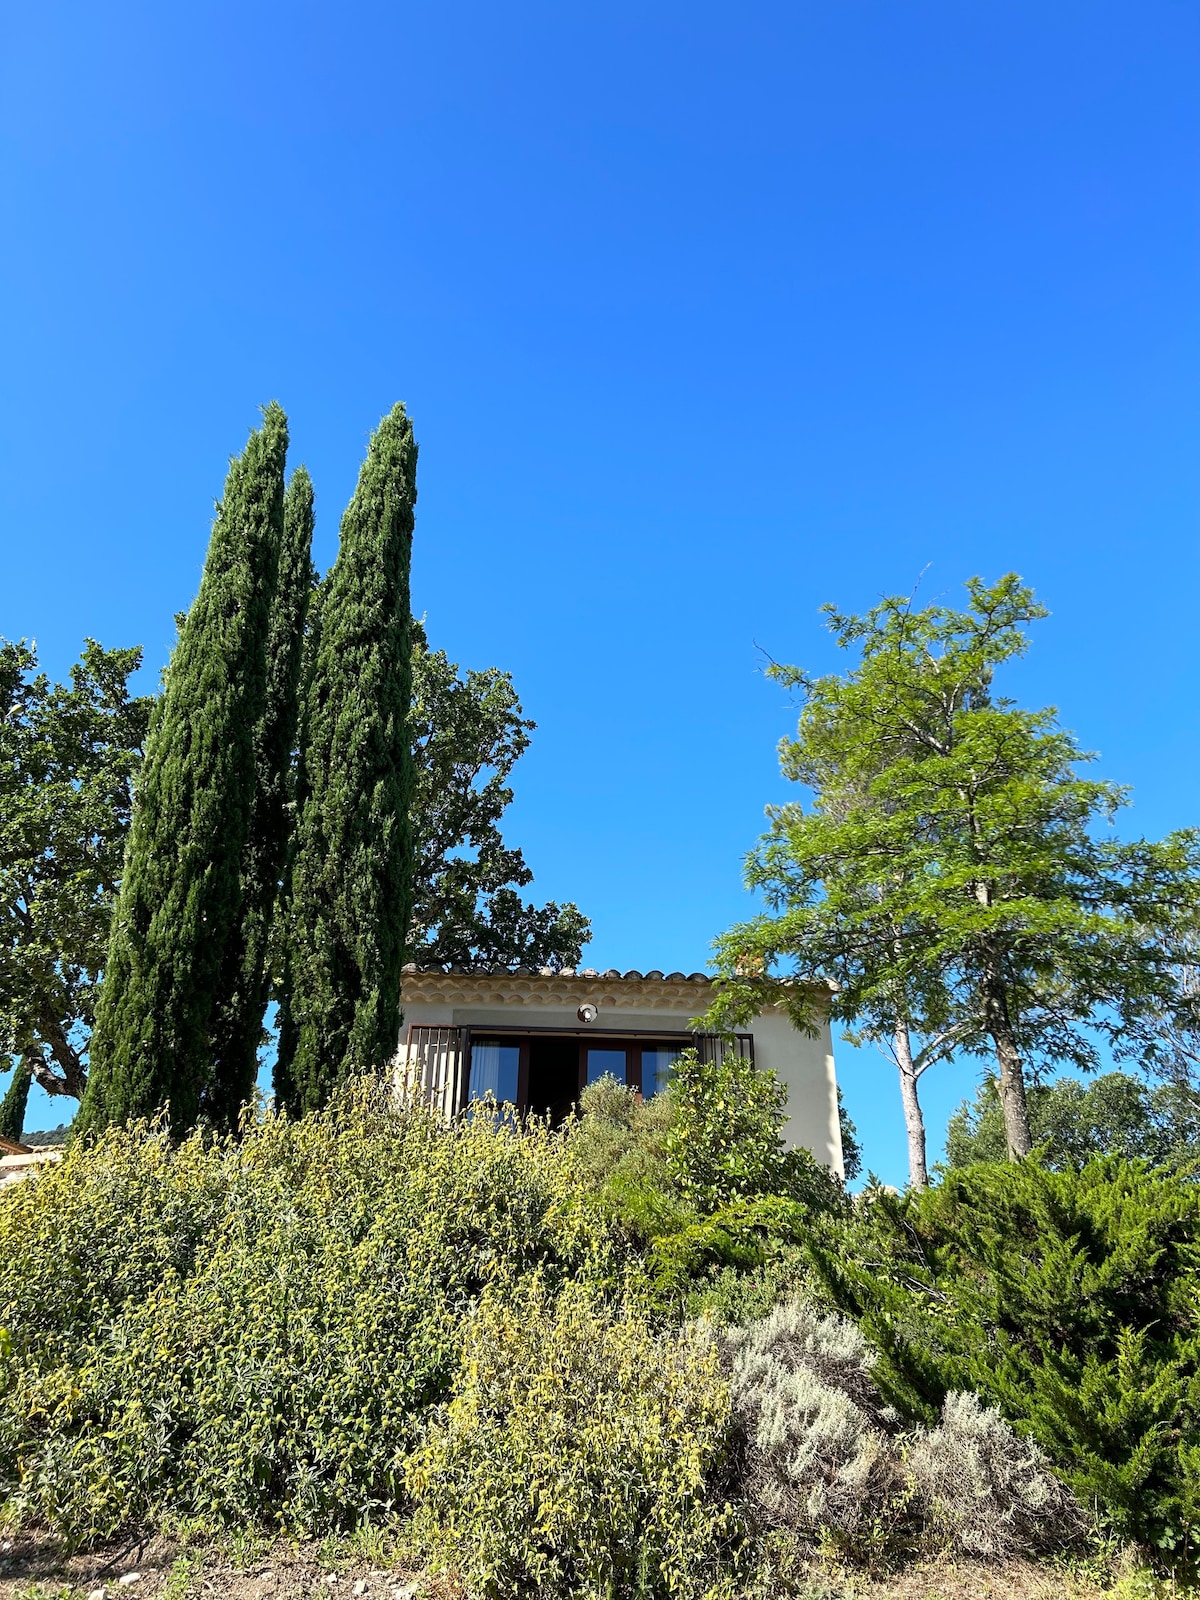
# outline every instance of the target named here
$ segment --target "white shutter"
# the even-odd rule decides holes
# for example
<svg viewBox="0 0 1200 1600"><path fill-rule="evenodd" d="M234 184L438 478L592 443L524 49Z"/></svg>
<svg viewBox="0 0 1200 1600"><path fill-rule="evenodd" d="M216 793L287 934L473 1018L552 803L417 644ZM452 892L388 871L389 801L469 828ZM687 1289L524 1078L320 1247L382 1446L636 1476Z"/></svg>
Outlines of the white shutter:
<svg viewBox="0 0 1200 1600"><path fill-rule="evenodd" d="M428 1105L448 1121L462 1110L465 1098L466 1056L463 1031L456 1027L435 1027L411 1026L409 1032L404 1068L404 1091L406 1097Z"/></svg>

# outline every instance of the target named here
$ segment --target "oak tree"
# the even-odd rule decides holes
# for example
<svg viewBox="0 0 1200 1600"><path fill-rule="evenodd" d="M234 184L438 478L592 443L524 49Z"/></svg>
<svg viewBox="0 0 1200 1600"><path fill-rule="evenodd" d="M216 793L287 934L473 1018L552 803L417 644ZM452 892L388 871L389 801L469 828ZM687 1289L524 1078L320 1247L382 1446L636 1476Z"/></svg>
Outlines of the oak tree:
<svg viewBox="0 0 1200 1600"><path fill-rule="evenodd" d="M152 700L129 692L129 680L142 661L139 648L107 649L89 638L66 683L55 684L37 669L36 651L27 643L0 641L0 1054L15 1063L26 1088L34 1080L49 1094L81 1098L86 1081L89 1040L130 817L132 781L141 759ZM9 1114L15 1118L18 1089L14 1079Z"/></svg>

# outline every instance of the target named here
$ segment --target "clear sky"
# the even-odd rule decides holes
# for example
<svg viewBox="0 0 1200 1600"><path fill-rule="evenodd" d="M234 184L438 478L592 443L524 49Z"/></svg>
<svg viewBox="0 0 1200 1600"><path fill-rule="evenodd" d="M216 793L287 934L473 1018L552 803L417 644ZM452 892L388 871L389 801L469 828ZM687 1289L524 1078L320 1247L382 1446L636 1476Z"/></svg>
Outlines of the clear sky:
<svg viewBox="0 0 1200 1600"><path fill-rule="evenodd" d="M458 3L13 3L0 33L0 161L3 167L0 634L36 637L46 666L64 673L84 636L144 645L151 682L194 591L225 466L270 397L282 401L318 492L318 557L327 564L369 429L397 398L412 410L422 450L413 597L434 641L467 665L508 667L540 729L520 768L510 830L536 870L535 894L575 899L595 922L592 965L700 969L714 934L747 911L739 866L781 784L773 750L795 715L760 670L762 656L834 666L817 607L861 608L897 589L953 597L966 576L1020 570L1054 612L1009 683L1025 700L1051 703L1137 799L1125 826L1153 833L1196 822L1200 456L1200 14L1190 0L839 0L835 3ZM839 1071L871 1165L892 1181L905 1172L898 1093L884 1065L842 1048ZM925 1082L936 1128L975 1077L971 1066Z"/></svg>

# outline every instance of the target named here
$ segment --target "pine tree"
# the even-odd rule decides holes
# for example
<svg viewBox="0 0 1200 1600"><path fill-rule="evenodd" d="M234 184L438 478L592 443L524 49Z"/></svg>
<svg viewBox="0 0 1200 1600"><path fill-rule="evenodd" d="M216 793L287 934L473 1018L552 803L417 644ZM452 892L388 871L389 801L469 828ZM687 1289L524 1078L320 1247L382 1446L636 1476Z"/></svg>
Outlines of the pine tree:
<svg viewBox="0 0 1200 1600"><path fill-rule="evenodd" d="M13 1079L4 1095L0 1100L0 1138L16 1141L21 1140L28 1098L33 1078L33 1058L31 1054L16 1063Z"/></svg>
<svg viewBox="0 0 1200 1600"><path fill-rule="evenodd" d="M322 588L306 672L296 835L287 914L287 976L281 1000L279 1056L275 1080L278 1100L295 1115L324 1104L337 1085L353 1075L382 1069L398 1045L400 972L413 895L409 809L414 778L409 715L411 692L411 635L409 579L417 451L406 410L398 404L374 433L353 499L342 520L339 555Z"/></svg>
<svg viewBox="0 0 1200 1600"><path fill-rule="evenodd" d="M263 713L255 731L254 760L256 779L253 813L242 872L245 909L238 929L230 940L218 998L219 1011L214 1031L214 1071L208 1114L222 1126L235 1126L240 1111L253 1094L269 984L267 957L289 836L299 688L307 612L315 577L311 556L314 488L303 465L294 472L284 498L283 536L267 640L266 689Z"/></svg>
<svg viewBox="0 0 1200 1600"><path fill-rule="evenodd" d="M242 874L255 811L257 750L267 693L267 648L282 540L287 423L282 409L273 403L230 471L217 513L197 598L183 623L149 733L143 771L137 786L128 849L91 1044L89 1082L77 1125L87 1131L169 1107L170 1126L180 1132L207 1114L228 1122L228 1100L214 1085L215 1035L231 946L240 944L247 907Z"/></svg>

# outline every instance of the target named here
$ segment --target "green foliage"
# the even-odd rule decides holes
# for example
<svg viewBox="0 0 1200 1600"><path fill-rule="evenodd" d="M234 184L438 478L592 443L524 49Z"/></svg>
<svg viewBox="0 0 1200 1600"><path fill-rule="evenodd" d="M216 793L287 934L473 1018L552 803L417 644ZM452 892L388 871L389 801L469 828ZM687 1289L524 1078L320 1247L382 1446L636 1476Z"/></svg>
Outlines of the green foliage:
<svg viewBox="0 0 1200 1600"><path fill-rule="evenodd" d="M878 1039L911 1029L939 1041L937 1050L992 1051L998 1062L1009 1152L1021 1156L1031 1147L1024 1097L1026 1064L1096 1066L1099 1038L1121 1055L1142 1058L1154 1053L1153 1016L1179 999L1179 965L1194 912L1200 839L1192 830L1158 843L1121 843L1096 831L1127 798L1116 786L1078 774L1088 756L1049 710L1027 711L992 695L994 670L1025 649L1024 627L1045 613L1013 574L990 586L971 579L967 609L915 608L906 597L888 597L863 617L830 615L837 645L859 653L850 673L816 678L790 667L774 674L805 697L797 737L781 747L784 774L812 789L815 803L772 808L772 829L748 863L747 882L766 896L770 910L727 934L718 947L724 990L715 1015L727 1026L768 998L786 1005L800 1023L811 1022L817 991L805 983L780 983L779 962L801 979L834 978L833 1012Z"/></svg>
<svg viewBox="0 0 1200 1600"><path fill-rule="evenodd" d="M728 1545L739 1541L740 1529L732 1507L713 1501L712 1487L726 1460L729 1432L729 1401L711 1342L656 1334L636 1310L609 1308L576 1285L553 1297L537 1282L510 1304L488 1295L471 1320L453 1400L409 1470L408 1483L420 1502L418 1526L434 1549L462 1572L473 1592L499 1600L518 1594L593 1597L597 1600L697 1596L709 1593Z"/></svg>
<svg viewBox="0 0 1200 1600"><path fill-rule="evenodd" d="M0 641L0 1055L20 1060L49 1093L80 1097L84 1091L88 1042L130 815L132 777L140 758L152 701L130 696L127 682L142 660L138 649L108 650L89 639L66 684L53 685L37 668L35 651L26 644Z"/></svg>
<svg viewBox="0 0 1200 1600"><path fill-rule="evenodd" d="M286 973L281 996L279 1054L274 1081L278 1098L293 1114L317 1109L352 1075L379 1071L396 1051L400 1022L399 987L412 903L412 860L409 811L413 790L413 757L410 739L411 655L409 576L416 490L417 447L405 408L398 404L374 432L353 498L343 517L338 557L321 588L306 672L297 799L298 816L285 932Z"/></svg>
<svg viewBox="0 0 1200 1600"><path fill-rule="evenodd" d="M862 1174L862 1151L856 1126L850 1117L845 1107L842 1091L839 1085L837 1092L837 1100L844 1179L846 1183L852 1182Z"/></svg>
<svg viewBox="0 0 1200 1600"><path fill-rule="evenodd" d="M648 1290L660 1311L732 1319L767 1306L775 1293L795 1286L807 1271L800 1245L816 1218L847 1212L845 1189L804 1151L785 1151L779 1134L783 1120L781 1090L771 1073L755 1073L744 1060L702 1063L691 1050L676 1064L670 1089L645 1101L610 1077L586 1087L579 1117L569 1131L568 1147L578 1193L575 1204L596 1218L648 1276Z"/></svg>
<svg viewBox="0 0 1200 1600"><path fill-rule="evenodd" d="M1200 1322L1195 1287L1200 1227L1200 1196L1194 1184L1113 1159L1091 1162L1080 1171L1048 1172L1033 1164L969 1166L918 1197L872 1196L851 1228L835 1228L813 1252L828 1291L880 1351L876 1375L881 1390L908 1414L932 1420L949 1390L975 1390L1039 1445L1086 1506L1096 1507L1114 1533L1194 1560L1200 1497L1200 1452L1195 1443L1200 1421Z"/></svg>
<svg viewBox="0 0 1200 1600"><path fill-rule="evenodd" d="M247 909L243 872L255 805L256 741L265 703L268 636L282 540L287 422L281 409L273 404L230 471L216 517L198 595L184 622L151 723L92 1038L89 1079L77 1126L90 1131L169 1108L171 1127L182 1132L204 1115L226 1128L237 1111L213 1073L231 948L238 946Z"/></svg>
<svg viewBox="0 0 1200 1600"><path fill-rule="evenodd" d="M665 1143L668 1170L682 1197L706 1215L733 1201L772 1195L822 1207L836 1206L841 1200L840 1185L804 1149L784 1149L780 1133L787 1118L787 1091L772 1072L758 1071L748 1059L727 1056L719 1062L702 1062L694 1049L682 1053L672 1072L673 1117Z"/></svg>
<svg viewBox="0 0 1200 1600"><path fill-rule="evenodd" d="M128 1526L183 1517L210 1527L244 1525L311 1535L385 1516L402 1498L405 1463L432 1411L449 1393L471 1309L489 1286L502 1296L539 1266L548 1290L569 1274L609 1280L613 1270L604 1237L565 1207L570 1162L561 1138L479 1118L445 1130L423 1113L398 1114L363 1094L297 1123L272 1117L246 1127L240 1140L171 1139L138 1125L71 1148L62 1164L0 1198L0 1510L77 1539L105 1538Z"/></svg>
<svg viewBox="0 0 1200 1600"><path fill-rule="evenodd" d="M590 935L590 925L573 904L536 906L524 903L516 891L534 878L520 850L505 845L498 824L513 795L508 779L536 724L524 717L510 675L496 668L462 673L443 651L430 651L422 624L414 622L411 730L415 753L415 782L412 806L414 857L413 909L407 956L414 963L537 968L575 967Z"/></svg>
<svg viewBox="0 0 1200 1600"><path fill-rule="evenodd" d="M271 601L266 649L266 683L262 714L254 731L254 794L242 871L244 911L228 942L214 1030L213 1088L208 1114L222 1127L235 1127L241 1109L253 1096L270 976L268 953L289 840L294 793L293 758L299 713L298 694L308 608L315 581L311 552L314 519L312 482L303 465L294 472L285 492L277 582Z"/></svg>
<svg viewBox="0 0 1200 1600"><path fill-rule="evenodd" d="M1200 1093L1184 1084L1170 1083L1153 1086L1124 1072L1108 1072L1087 1083L1069 1077L1029 1088L1028 1098L1031 1132L1041 1160L1051 1167L1081 1166L1094 1157L1110 1154L1182 1170L1195 1168L1200 1148ZM1002 1160L1005 1154L1003 1118L993 1081L983 1082L972 1105L964 1102L950 1119L946 1144L946 1166L956 1169L978 1161Z"/></svg>
<svg viewBox="0 0 1200 1600"><path fill-rule="evenodd" d="M16 1064L12 1081L0 1102L0 1137L19 1142L22 1134L29 1092L33 1079L33 1061L31 1057L24 1057Z"/></svg>
<svg viewBox="0 0 1200 1600"><path fill-rule="evenodd" d="M579 1117L568 1127L570 1147L578 1178L584 1190L600 1191L615 1183L621 1190L638 1186L666 1191L672 1187L667 1150L667 1136L675 1114L675 1097L670 1091L645 1099L607 1074L584 1088L579 1101Z"/></svg>

